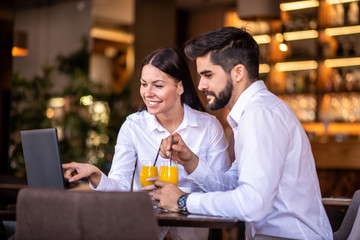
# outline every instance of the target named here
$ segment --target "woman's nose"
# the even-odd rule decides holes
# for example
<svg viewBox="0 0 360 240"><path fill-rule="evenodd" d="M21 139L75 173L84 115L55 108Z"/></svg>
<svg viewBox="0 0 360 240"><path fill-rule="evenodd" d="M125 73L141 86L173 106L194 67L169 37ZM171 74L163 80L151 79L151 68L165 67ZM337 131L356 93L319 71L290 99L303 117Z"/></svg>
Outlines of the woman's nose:
<svg viewBox="0 0 360 240"><path fill-rule="evenodd" d="M150 86L148 86L145 91L145 96L152 96L153 94L152 87Z"/></svg>

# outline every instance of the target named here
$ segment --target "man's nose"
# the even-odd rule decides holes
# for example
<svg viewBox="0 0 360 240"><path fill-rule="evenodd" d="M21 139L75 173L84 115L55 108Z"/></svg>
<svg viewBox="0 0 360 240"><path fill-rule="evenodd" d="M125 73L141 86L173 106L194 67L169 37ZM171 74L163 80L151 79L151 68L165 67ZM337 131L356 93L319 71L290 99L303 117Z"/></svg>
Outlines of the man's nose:
<svg viewBox="0 0 360 240"><path fill-rule="evenodd" d="M207 81L202 77L200 77L198 85L198 90L202 91L207 90L208 86Z"/></svg>

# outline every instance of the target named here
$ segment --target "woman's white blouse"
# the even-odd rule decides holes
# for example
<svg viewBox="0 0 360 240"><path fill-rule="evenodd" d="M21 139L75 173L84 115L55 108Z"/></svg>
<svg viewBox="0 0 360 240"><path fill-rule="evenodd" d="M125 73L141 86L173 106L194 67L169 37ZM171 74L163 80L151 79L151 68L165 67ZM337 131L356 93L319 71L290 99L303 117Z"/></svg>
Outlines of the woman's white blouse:
<svg viewBox="0 0 360 240"><path fill-rule="evenodd" d="M171 134L158 123L155 116L150 114L146 111L141 111L128 116L126 120L121 127L118 136L111 168L108 177L103 173L100 182L96 189L102 191L129 191L131 187L132 176L135 168L135 163L137 163L134 178L133 190L137 191L141 190L140 180L139 179L142 160L150 160L154 161L162 139L167 137ZM199 158L200 162L206 162L208 166L222 172L226 172L229 168L230 162L227 150L228 146L221 124L215 117L207 113L195 110L184 104L184 117L182 122L176 131L181 136L185 143ZM197 191L207 191L207 189L201 189L198 185L194 184L196 180L189 177L182 165L178 164L179 176L178 187L190 187L192 192ZM159 155L156 165L159 167L162 159Z"/></svg>

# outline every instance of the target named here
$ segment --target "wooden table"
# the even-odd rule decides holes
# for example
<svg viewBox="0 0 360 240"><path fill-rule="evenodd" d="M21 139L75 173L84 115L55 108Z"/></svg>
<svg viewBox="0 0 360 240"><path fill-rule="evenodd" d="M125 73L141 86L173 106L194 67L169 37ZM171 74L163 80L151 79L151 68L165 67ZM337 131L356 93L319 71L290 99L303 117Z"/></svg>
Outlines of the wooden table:
<svg viewBox="0 0 360 240"><path fill-rule="evenodd" d="M165 212L161 210L155 209L155 214L158 221L159 226L168 226L187 227L191 227L210 228L212 239L245 239L244 232L245 234L245 226L244 222L234 218L230 218L218 216L214 216L193 214L189 214L187 215L179 213L169 212Z"/></svg>

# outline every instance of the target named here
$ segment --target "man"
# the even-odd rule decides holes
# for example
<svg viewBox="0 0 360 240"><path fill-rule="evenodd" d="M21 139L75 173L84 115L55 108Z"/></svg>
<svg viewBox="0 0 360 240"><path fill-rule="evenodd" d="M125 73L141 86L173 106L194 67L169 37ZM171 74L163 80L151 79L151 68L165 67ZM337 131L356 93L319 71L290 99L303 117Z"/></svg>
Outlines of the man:
<svg viewBox="0 0 360 240"><path fill-rule="evenodd" d="M173 159L183 165L190 178L207 193L197 193L185 194L173 185L159 181L154 184L157 188L152 197L159 202L158 206L174 211L235 217L246 222L246 237L251 240L256 236L263 235L285 238L298 239L332 239L332 230L322 204L320 190L313 156L308 138L301 124L287 105L267 89L263 81L259 80L258 70L259 66L259 48L253 37L244 30L231 27L224 27L204 34L186 43L184 52L190 60L195 60L200 78L198 89L205 93L210 111L226 107L230 110L227 119L234 133L235 161L227 173L221 173L210 168L193 153L189 149L178 134L174 134ZM169 157L170 139L166 138L163 142L160 154L164 157Z"/></svg>

